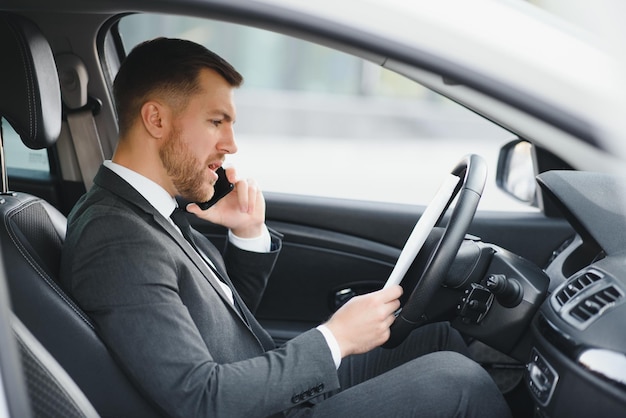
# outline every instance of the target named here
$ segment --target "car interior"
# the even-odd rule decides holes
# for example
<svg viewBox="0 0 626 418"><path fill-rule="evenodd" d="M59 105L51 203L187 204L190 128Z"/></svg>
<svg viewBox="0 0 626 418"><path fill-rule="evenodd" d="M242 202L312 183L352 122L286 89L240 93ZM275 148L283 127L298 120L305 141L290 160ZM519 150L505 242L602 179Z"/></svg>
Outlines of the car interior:
<svg viewBox="0 0 626 418"><path fill-rule="evenodd" d="M155 402L148 399L122 369L100 339L91 320L59 285L59 262L66 229L66 216L74 203L88 188L99 162L112 151L92 139L108 127L96 126L94 118L99 112L114 113L106 99L87 95L87 67L66 52L63 39L45 37L46 18L42 28L28 17L0 11L0 49L3 55L0 83L0 121L8 122L29 149L47 150L51 176L34 181L16 171L9 177L1 142L0 253L0 417L4 406L10 417L46 416L83 417L150 417L166 415ZM586 267L620 251L620 245L598 237L598 227L584 222L587 213L599 213L595 205L583 213L572 208L584 206L588 201L572 199L563 190L591 187L603 191L611 179L590 180L571 177L569 164L538 145L532 151L539 172L560 170L539 176L540 188L532 198L541 200L543 213L475 212L478 201L468 203L461 197L451 214L441 212L426 244L406 273L406 286L416 287L417 295L405 291L402 319L411 324L397 336L428 320L447 320L463 333L476 360L487 369L503 392L515 417L599 416L619 416L626 404L625 383L604 370L597 372L597 360L586 352L587 369L580 368L579 347L594 347L584 329L572 321L581 333L574 342L557 325L562 319L548 307L570 312L569 300L600 283L619 267L608 261L590 274ZM267 193L267 224L285 235L284 248L256 315L278 344L323 321L352 296L380 288L393 269L418 217L413 206ZM454 191L468 188L483 191L473 178L482 165L480 157L459 155L460 165L448 168L466 181ZM108 37L101 45L116 52L105 56L123 59L124 51L117 51L115 20L95 13L84 20L102 21ZM192 225L219 246L226 240L223 228L190 218ZM501 149L497 178L502 182L516 145L529 143L519 139ZM79 171L73 179L61 178L59 165L69 147L78 157L71 165ZM591 308L604 312L623 302L624 291L616 284L606 297L614 297L605 308ZM428 289L417 285L418 278L437 276ZM569 400L580 392L594 396L573 403ZM114 69L120 62L104 62L104 71ZM617 336L610 348L619 351Z"/></svg>

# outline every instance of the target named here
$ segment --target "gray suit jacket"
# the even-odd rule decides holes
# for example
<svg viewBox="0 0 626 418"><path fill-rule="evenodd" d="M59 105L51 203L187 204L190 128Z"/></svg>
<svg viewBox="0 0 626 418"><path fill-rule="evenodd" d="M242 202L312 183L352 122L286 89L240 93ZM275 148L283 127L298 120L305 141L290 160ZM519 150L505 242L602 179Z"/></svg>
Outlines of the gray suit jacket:
<svg viewBox="0 0 626 418"><path fill-rule="evenodd" d="M94 181L95 185L79 202L68 217L68 229L62 257L61 280L66 289L93 320L102 339L134 381L172 416L189 417L265 417L302 404L310 398L339 387L339 383L330 351L320 331L310 330L277 349L247 307L257 307L279 250L266 254L246 252L229 244L222 259L216 248L199 234L197 240L223 275L230 279L240 293L233 292L241 313L227 301L214 276L198 254L172 225L162 216L132 187L109 169L101 167ZM304 413L299 406L288 415ZM280 248L280 240L273 236L274 243Z"/></svg>

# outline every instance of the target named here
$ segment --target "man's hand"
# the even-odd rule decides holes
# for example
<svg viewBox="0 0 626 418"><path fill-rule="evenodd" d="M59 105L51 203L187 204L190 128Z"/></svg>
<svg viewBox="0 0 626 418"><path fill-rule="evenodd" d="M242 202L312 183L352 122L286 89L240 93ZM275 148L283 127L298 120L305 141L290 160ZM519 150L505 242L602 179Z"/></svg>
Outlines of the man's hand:
<svg viewBox="0 0 626 418"><path fill-rule="evenodd" d="M339 309L325 324L335 337L340 347L342 358L348 355L363 353L381 345L387 341L390 335L389 329L395 318L393 314L400 306L399 298L404 290L397 285L367 294L354 297Z"/></svg>
<svg viewBox="0 0 626 418"><path fill-rule="evenodd" d="M187 211L207 221L227 227L237 236L241 238L254 238L259 237L262 233L265 220L265 201L262 193L253 179L244 180L238 179L234 168L230 167L225 169L228 178L230 182L235 184L234 190L223 198L211 208L203 211L194 203L187 205Z"/></svg>

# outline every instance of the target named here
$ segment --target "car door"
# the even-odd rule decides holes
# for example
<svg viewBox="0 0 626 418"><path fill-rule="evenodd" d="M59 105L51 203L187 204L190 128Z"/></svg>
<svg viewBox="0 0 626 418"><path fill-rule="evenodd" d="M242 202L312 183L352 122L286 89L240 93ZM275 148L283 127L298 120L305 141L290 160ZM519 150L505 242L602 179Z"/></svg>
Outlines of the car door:
<svg viewBox="0 0 626 418"><path fill-rule="evenodd" d="M325 198L267 194L267 216L269 225L284 234L282 251L257 313L259 318L278 340L293 337L296 333L327 319L336 308L353 296L381 288L393 268L401 249L424 208L416 206ZM548 218L539 213L479 211L475 217L469 233L521 255L545 267L550 256L573 233L568 225L559 219Z"/></svg>

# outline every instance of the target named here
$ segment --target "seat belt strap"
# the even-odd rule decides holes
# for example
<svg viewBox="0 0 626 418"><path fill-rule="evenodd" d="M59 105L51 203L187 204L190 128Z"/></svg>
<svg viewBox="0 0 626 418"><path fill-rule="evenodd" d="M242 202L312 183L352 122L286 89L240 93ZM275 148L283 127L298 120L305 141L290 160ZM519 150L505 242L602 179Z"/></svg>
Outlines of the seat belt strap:
<svg viewBox="0 0 626 418"><path fill-rule="evenodd" d="M67 114L67 119L70 133L76 154L84 185L86 190L90 189L97 171L104 160L104 154L100 142L92 110L88 107L76 111L72 111Z"/></svg>
<svg viewBox="0 0 626 418"><path fill-rule="evenodd" d="M60 54L56 59L63 101L66 110L65 114L81 174L86 190L90 189L93 184L93 179L97 171L104 160L104 156L94 117L98 109L98 101L89 98L87 89L88 75L85 65L78 57L72 54Z"/></svg>

